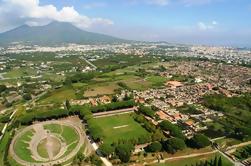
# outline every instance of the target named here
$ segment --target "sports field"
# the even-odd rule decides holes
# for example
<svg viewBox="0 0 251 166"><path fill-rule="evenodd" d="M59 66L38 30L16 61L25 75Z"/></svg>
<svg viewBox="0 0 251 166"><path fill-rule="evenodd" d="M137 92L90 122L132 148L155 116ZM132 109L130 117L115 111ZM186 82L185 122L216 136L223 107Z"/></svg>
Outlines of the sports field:
<svg viewBox="0 0 251 166"><path fill-rule="evenodd" d="M136 139L142 136L150 134L143 128L142 128L140 124L134 121L133 117L131 116L134 114L124 114L122 115L117 115L99 118L95 119L97 123L97 125L101 128L104 135L104 142L107 143L112 143L121 139L125 140L130 139Z"/></svg>

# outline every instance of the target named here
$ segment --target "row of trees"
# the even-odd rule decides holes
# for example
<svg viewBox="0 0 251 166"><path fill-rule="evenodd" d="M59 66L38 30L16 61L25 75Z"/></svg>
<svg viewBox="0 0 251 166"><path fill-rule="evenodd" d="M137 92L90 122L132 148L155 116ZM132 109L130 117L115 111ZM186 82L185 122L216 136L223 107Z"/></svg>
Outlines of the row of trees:
<svg viewBox="0 0 251 166"><path fill-rule="evenodd" d="M173 137L169 139L165 140L157 141L152 143L145 148L146 152L154 152L165 151L169 153L175 153L179 150L182 150L186 148L187 146L193 148L198 148L198 149L206 147L210 145L211 144L208 138L205 136L201 134L196 134L193 138L185 140L177 137Z"/></svg>
<svg viewBox="0 0 251 166"><path fill-rule="evenodd" d="M141 105L139 108L139 112L143 114L152 118L155 118L155 112L153 111L151 107L143 106Z"/></svg>
<svg viewBox="0 0 251 166"><path fill-rule="evenodd" d="M155 142L152 143L145 148L145 151L147 152L156 153L154 152L166 151L166 152L174 154L175 153L179 150L182 150L186 148L187 147L183 139L172 137L174 138L171 138L165 141Z"/></svg>
<svg viewBox="0 0 251 166"><path fill-rule="evenodd" d="M75 83L80 82L85 83L91 80L96 76L97 76L98 73L96 72L89 72L87 73L76 73L75 75L68 77L65 79L65 83L66 85L70 85L71 83Z"/></svg>
<svg viewBox="0 0 251 166"><path fill-rule="evenodd" d="M166 120L165 120L163 121L159 124L159 125L161 129L165 131L169 131L171 136L183 139L184 141L185 137L182 132L182 131L178 126L173 124L170 122Z"/></svg>
<svg viewBox="0 0 251 166"><path fill-rule="evenodd" d="M129 100L127 101L123 101L108 103L110 104L99 105L91 108L91 112L95 113L99 112L103 112L108 111L119 109L127 108L135 106L137 104L133 101L135 100Z"/></svg>
<svg viewBox="0 0 251 166"><path fill-rule="evenodd" d="M114 144L113 145L107 144L102 144L99 149L102 155L106 157L112 158L114 159L119 158L121 161L122 162L126 163L130 161L130 159L131 155L134 150L134 144L133 144L129 142L122 142L124 143Z"/></svg>
<svg viewBox="0 0 251 166"><path fill-rule="evenodd" d="M90 107L87 105L81 106L77 105L75 106L70 106L69 113L71 115L77 115L87 123L88 127L88 131L91 135L94 141L98 142L103 140L104 136L101 129L96 123L94 120ZM69 107L68 105L67 107Z"/></svg>
<svg viewBox="0 0 251 166"><path fill-rule="evenodd" d="M243 147L242 148L238 150L234 153L235 157L236 157L241 160L247 159L247 158L251 157L251 145Z"/></svg>
<svg viewBox="0 0 251 166"><path fill-rule="evenodd" d="M17 120L19 122L23 125L28 125L32 124L33 121L43 121L48 120L61 118L66 117L69 115L69 111L65 109L53 109L55 110L50 110L44 111L46 110L41 111L37 110L29 110L29 113L26 113L20 116Z"/></svg>

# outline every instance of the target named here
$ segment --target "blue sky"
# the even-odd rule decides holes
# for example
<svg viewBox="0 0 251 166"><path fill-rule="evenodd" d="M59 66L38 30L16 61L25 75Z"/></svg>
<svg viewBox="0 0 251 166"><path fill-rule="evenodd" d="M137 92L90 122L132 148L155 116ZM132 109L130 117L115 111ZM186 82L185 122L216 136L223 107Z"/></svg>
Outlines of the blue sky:
<svg viewBox="0 0 251 166"><path fill-rule="evenodd" d="M26 23L33 26L45 24L53 20L70 22L82 29L102 33L108 34L119 37L128 39L154 41L165 41L181 43L220 45L251 46L251 0L55 0L0 0L0 19L3 18L0 22L0 31L5 31L21 24Z"/></svg>

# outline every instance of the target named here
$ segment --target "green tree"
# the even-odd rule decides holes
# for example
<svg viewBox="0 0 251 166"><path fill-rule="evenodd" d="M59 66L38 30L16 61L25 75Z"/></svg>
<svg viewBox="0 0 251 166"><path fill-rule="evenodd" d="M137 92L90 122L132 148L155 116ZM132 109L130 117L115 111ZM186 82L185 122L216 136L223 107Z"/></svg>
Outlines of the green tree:
<svg viewBox="0 0 251 166"><path fill-rule="evenodd" d="M70 104L69 100L67 99L65 102L65 106L67 110L70 110L71 105Z"/></svg>
<svg viewBox="0 0 251 166"><path fill-rule="evenodd" d="M108 157L108 156L113 154L115 150L115 148L109 144L102 144L99 148L101 153L102 153L103 156Z"/></svg>
<svg viewBox="0 0 251 166"><path fill-rule="evenodd" d="M115 95L113 95L112 98L112 102L117 102L118 101L118 97Z"/></svg>
<svg viewBox="0 0 251 166"><path fill-rule="evenodd" d="M213 165L211 166L217 166L217 158L216 155L212 163Z"/></svg>
<svg viewBox="0 0 251 166"><path fill-rule="evenodd" d="M102 166L102 162L99 157L95 154L96 155L92 155L90 158L91 163L96 166Z"/></svg>
<svg viewBox="0 0 251 166"><path fill-rule="evenodd" d="M3 91L7 90L7 87L4 85L0 85L0 93L5 92Z"/></svg>
<svg viewBox="0 0 251 166"><path fill-rule="evenodd" d="M146 151L149 152L157 152L161 151L162 147L161 143L159 142L154 142L152 143L146 147Z"/></svg>
<svg viewBox="0 0 251 166"><path fill-rule="evenodd" d="M79 151L75 157L74 156L73 163L76 164L80 165L83 161L85 158L84 154L80 152Z"/></svg>
<svg viewBox="0 0 251 166"><path fill-rule="evenodd" d="M31 100L32 98L31 94L27 93L23 95L23 99L26 100Z"/></svg>
<svg viewBox="0 0 251 166"><path fill-rule="evenodd" d="M211 143L209 139L205 135L201 134L196 134L192 139L191 141L194 147L199 148L203 148L209 146Z"/></svg>
<svg viewBox="0 0 251 166"><path fill-rule="evenodd" d="M170 153L175 153L179 150L182 150L186 148L186 145L183 139L177 138L173 137L175 138L170 138L170 139L164 142L163 141L163 146L164 150Z"/></svg>
<svg viewBox="0 0 251 166"><path fill-rule="evenodd" d="M131 153L133 149L133 145L131 144L120 144L116 147L115 151L121 161L122 162L126 163L130 161L130 159Z"/></svg>
<svg viewBox="0 0 251 166"><path fill-rule="evenodd" d="M218 166L222 166L222 159L220 155L218 162Z"/></svg>
<svg viewBox="0 0 251 166"><path fill-rule="evenodd" d="M139 111L140 112L145 115L150 117L153 118L155 117L155 112L150 108L152 107L140 106Z"/></svg>
<svg viewBox="0 0 251 166"><path fill-rule="evenodd" d="M162 130L169 131L170 133L173 137L177 137L182 139L186 139L185 138L183 134L181 129L177 126L166 120L164 121L162 121L159 125Z"/></svg>

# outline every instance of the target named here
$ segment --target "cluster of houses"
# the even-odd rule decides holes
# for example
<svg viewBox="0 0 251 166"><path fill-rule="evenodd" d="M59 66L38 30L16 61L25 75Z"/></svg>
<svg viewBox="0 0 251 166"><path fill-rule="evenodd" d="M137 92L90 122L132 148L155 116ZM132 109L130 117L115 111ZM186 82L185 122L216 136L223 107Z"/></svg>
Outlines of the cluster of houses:
<svg viewBox="0 0 251 166"><path fill-rule="evenodd" d="M202 131L207 129L206 122L212 122L214 117L220 117L224 116L223 114L206 108L198 104L202 96L208 93L213 93L212 85L207 83L199 83L191 85L186 85L178 81L166 81L166 87L161 89L152 89L144 91L134 91L135 101L146 105L154 106L158 110L156 114L160 120L157 121L148 117L146 118L156 125L162 121L167 120L174 124L182 126L183 132L188 138L193 136L197 132ZM185 113L181 113L177 108L181 107L185 105L193 105L196 104L196 109L200 112L199 114Z"/></svg>
<svg viewBox="0 0 251 166"><path fill-rule="evenodd" d="M92 106L96 106L100 104L106 104L111 103L112 100L111 97L110 97L106 95L103 96L95 98L91 98L78 100L70 100L70 104L73 105L78 105L91 104Z"/></svg>

